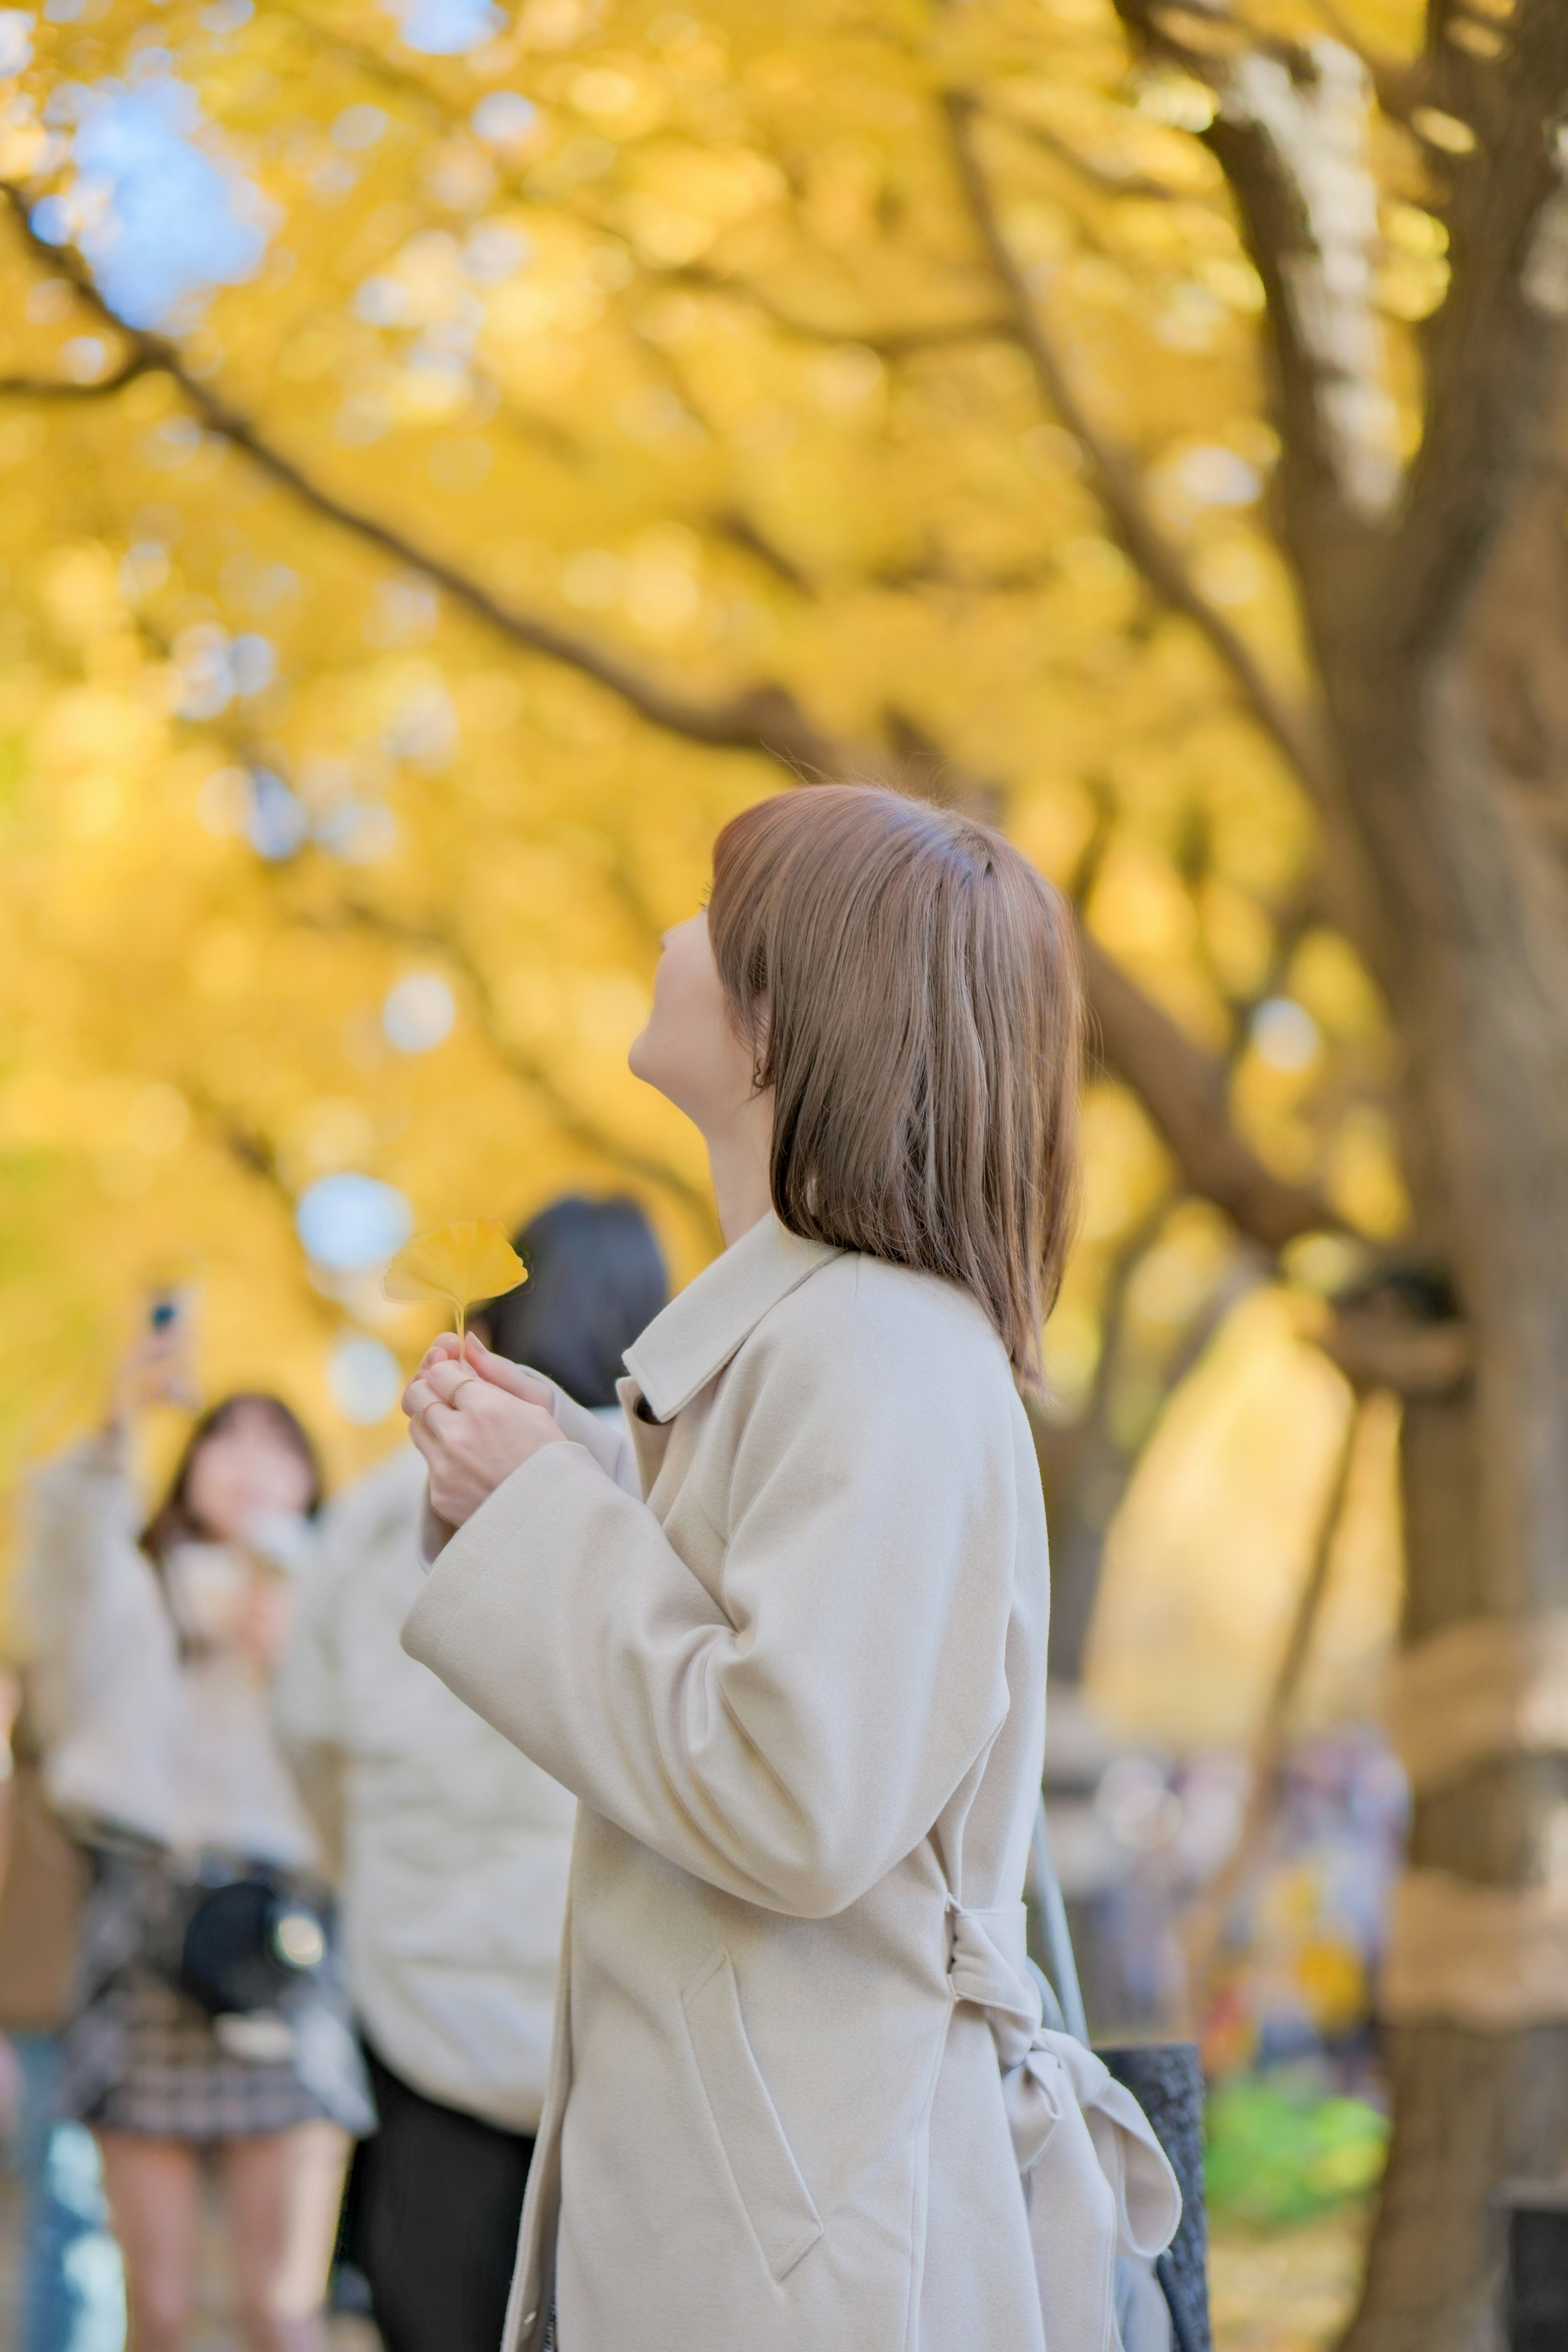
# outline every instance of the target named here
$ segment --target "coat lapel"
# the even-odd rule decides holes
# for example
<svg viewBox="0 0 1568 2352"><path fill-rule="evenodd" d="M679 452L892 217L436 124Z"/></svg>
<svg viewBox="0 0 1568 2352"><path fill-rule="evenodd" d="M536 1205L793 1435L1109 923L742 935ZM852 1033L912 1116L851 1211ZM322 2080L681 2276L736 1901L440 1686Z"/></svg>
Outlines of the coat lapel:
<svg viewBox="0 0 1568 2352"><path fill-rule="evenodd" d="M841 1252L831 1244L804 1239L786 1230L771 1211L695 1278L645 1329L624 1357L629 1372L655 1423L668 1423L721 1370L775 1306Z"/></svg>

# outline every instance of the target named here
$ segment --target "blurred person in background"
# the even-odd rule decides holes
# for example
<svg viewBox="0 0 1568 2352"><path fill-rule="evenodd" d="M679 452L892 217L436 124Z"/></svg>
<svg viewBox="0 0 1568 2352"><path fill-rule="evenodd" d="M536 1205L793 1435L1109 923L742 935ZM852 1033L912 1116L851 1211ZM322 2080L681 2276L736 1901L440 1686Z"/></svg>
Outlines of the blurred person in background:
<svg viewBox="0 0 1568 2352"><path fill-rule="evenodd" d="M290 1618L290 1571L322 1498L311 1442L287 1406L269 1394L235 1394L210 1408L192 1430L165 1500L143 1529L129 1461L130 1423L143 1405L188 1402L191 1386L183 1319L155 1306L147 1333L121 1367L108 1422L36 1475L20 1583L31 1700L47 1796L90 1862L70 2016L61 2037L60 2114L91 2126L123 2263L135 2352L175 2352L191 2327L198 2271L205 2159L214 2158L223 2194L238 2331L246 2352L313 2352L321 2340L320 2308L350 2137L374 2123L312 1885L317 1843L271 1724L269 1685Z"/></svg>
<svg viewBox="0 0 1568 2352"><path fill-rule="evenodd" d="M350 1985L367 2047L381 2126L356 2163L348 2250L364 2271L387 2352L497 2352L547 2074L575 1810L571 1797L402 1650L400 1629L423 1579L418 1551L425 1465L406 1445L334 1504L277 1689L278 1720L320 1812L322 1833L342 1839L341 1914ZM543 1371L624 1437L614 1393L623 1351L666 1302L666 1272L653 1230L634 1201L569 1197L543 1211L516 1238L531 1278L483 1318L497 1353Z"/></svg>
<svg viewBox="0 0 1568 2352"><path fill-rule="evenodd" d="M9 1720L9 1769L0 1780L0 2023L16 2063L16 2162L22 2192L20 2275L14 2352L122 2352L126 2326L122 2262L110 2228L98 2151L86 2126L57 2116L62 2028L68 2016L86 1878L83 1856L50 1810L41 1786L41 1762L20 1677L7 1671L0 1675L0 1716Z"/></svg>

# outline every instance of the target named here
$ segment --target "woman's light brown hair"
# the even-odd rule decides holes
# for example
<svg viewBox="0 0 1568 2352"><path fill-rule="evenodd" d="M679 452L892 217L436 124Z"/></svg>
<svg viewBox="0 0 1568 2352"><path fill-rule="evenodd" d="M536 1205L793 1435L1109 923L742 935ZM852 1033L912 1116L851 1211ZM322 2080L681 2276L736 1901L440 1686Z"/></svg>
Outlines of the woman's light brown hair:
<svg viewBox="0 0 1568 2352"><path fill-rule="evenodd" d="M946 1277L967 1286L993 1322L1022 1381L1039 1383L1040 1326L1058 1289L1076 1193L1076 1109L1082 1033L1081 992L1071 922L1060 896L998 832L967 817L865 785L801 787L751 807L725 826L716 842L708 923L717 970L742 1033L754 1045L757 1086L775 1089L771 1191L779 1220L793 1232Z"/></svg>

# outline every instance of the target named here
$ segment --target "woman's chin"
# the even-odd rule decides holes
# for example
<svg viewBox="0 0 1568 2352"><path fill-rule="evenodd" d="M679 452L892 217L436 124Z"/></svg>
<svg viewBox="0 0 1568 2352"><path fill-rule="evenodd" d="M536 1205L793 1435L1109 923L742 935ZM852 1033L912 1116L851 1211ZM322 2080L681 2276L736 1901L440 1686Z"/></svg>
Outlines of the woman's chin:
<svg viewBox="0 0 1568 2352"><path fill-rule="evenodd" d="M670 1074L665 1066L667 1056L660 1053L657 1040L651 1036L650 1028L645 1028L632 1041L628 1050L627 1062L631 1075L673 1100L677 1099L668 1082Z"/></svg>

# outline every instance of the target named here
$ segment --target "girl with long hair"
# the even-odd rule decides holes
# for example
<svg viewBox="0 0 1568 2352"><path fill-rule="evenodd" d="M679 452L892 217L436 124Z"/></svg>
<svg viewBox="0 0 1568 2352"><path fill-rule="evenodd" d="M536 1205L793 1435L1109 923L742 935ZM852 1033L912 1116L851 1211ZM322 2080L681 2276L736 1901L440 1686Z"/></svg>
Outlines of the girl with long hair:
<svg viewBox="0 0 1568 2352"><path fill-rule="evenodd" d="M1167 2243L1180 2212L1172 2174L1134 2105L1088 2052L1047 2029L1025 1955L1022 1885L1042 1765L1049 1575L1040 1475L1017 1385L1040 1381L1040 1331L1070 1236L1082 1012L1069 918L1054 892L995 831L879 789L806 788L747 810L719 835L708 908L670 931L632 1068L692 1118L706 1140L726 1250L627 1349L623 1391L642 1474L636 1496L613 1483L595 1428L549 1384L455 1340L430 1351L405 1400L429 1474L433 1570L405 1627L405 1646L580 1799L552 2081L529 2187L505 2346L577 2352L1111 2352L1115 2258Z"/></svg>
<svg viewBox="0 0 1568 2352"><path fill-rule="evenodd" d="M195 1422L163 1501L142 1528L128 1463L128 1424L138 1405L179 1395L185 1385L179 1334L152 1332L124 1365L106 1426L47 1465L35 1480L22 1593L46 1789L92 1863L72 2014L64 2032L62 2111L92 2128L125 2268L131 2352L179 2352L194 2315L204 2172L213 2159L223 2194L239 2336L247 2352L314 2352L348 2135L374 2122L329 1954L316 1881L317 1845L271 1724L270 1685L290 1618L289 1565L323 1497L319 1467L306 1430L280 1398L255 1391L225 1397Z"/></svg>

